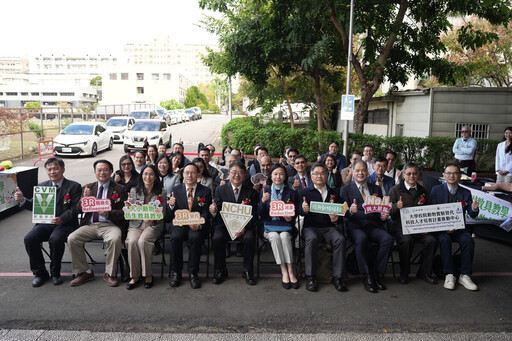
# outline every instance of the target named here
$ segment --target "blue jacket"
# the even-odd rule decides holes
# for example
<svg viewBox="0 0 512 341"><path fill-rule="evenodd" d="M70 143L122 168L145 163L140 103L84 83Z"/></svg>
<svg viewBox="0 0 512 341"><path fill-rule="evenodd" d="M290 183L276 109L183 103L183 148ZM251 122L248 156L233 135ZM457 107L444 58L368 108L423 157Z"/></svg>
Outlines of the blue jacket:
<svg viewBox="0 0 512 341"><path fill-rule="evenodd" d="M388 197L391 189L395 184L395 180L392 178L388 176L384 175L383 178L383 186L386 192L386 194ZM368 176L367 181L368 183L375 184L377 180L377 176L375 172Z"/></svg>
<svg viewBox="0 0 512 341"><path fill-rule="evenodd" d="M466 205L462 205L464 216L465 217L467 211L470 216L474 218L478 216L479 210L474 211L472 208L472 204L473 202L471 193L468 189L458 186L456 194L456 200L460 202L464 201ZM449 194L448 185L445 183L432 188L428 203L432 205L439 204L444 204L449 202Z"/></svg>

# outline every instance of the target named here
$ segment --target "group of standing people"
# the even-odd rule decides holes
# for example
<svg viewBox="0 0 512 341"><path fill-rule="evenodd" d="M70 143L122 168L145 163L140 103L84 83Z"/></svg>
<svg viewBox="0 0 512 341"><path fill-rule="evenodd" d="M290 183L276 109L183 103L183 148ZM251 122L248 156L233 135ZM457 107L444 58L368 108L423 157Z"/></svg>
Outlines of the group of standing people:
<svg viewBox="0 0 512 341"><path fill-rule="evenodd" d="M353 151L348 161L339 151L339 142L331 141L328 152L322 155L309 168L307 158L294 147L287 147L280 162L273 164L265 147L256 145L253 160L246 164L241 150L225 146L219 163L213 160L214 146L200 146L197 159L186 159L182 143L174 143L170 156L164 146L150 146L147 153L140 151L120 157L118 171L108 160L97 160L93 166L96 181L83 186L64 177L65 163L59 158L48 159L45 165L49 179L39 185L57 187L57 203L56 218L49 224L38 224L25 236L25 244L34 276L33 286L38 287L49 279L56 285L62 284L60 266L66 240L70 248L74 278L69 284L76 287L95 278L86 261L83 245L93 239L103 239L108 249L104 277L109 286L117 286L116 265L124 238L128 253L130 280L125 287L131 291L143 280L145 289L153 286L151 265L153 254L158 251L158 239L169 226L171 251L169 285L174 288L181 284L183 268L183 243L188 240L188 280L193 289L200 288L199 265L203 242L211 232L214 258L213 284L220 284L227 279L226 244L231 239L220 213L224 202L251 205L252 219L235 237L242 245L244 258L242 276L249 285L256 284L253 265L258 236L269 241L275 259L282 272L281 285L286 289L300 287L294 268L294 254L297 238L304 239L304 256L307 291L316 291L318 287L316 276L319 245L327 243L332 247L332 283L337 291L346 291L346 238L354 243L358 270L363 276L363 288L372 294L385 289L384 275L388 258L396 239L400 260L400 283L409 284L410 260L415 242L422 244L420 266L416 276L430 284L437 284L432 272L434 256L439 245L445 279L444 288L452 290L457 282L451 248L452 240L461 244L461 273L457 281L470 290L478 289L471 279L474 243L467 229L408 235L402 234L400 209L419 205L461 202L463 211L473 217L478 215L478 201L472 199L470 192L458 185L461 175L461 167L469 167L466 156L474 142L464 138L455 144L456 162L445 167L442 175L447 183L434 187L430 193L418 182L421 169L413 163L408 163L400 170L395 168L397 153L388 150L383 156L373 157L373 146L365 145L362 152ZM497 172L503 182L511 179L512 151L512 126L505 130L505 141L499 145L496 160ZM125 200L129 205L156 203L162 210L164 218L157 220L124 220ZM110 211L81 214L80 197L110 198L112 207ZM390 196L392 207L389 213L365 213L363 205L367 196ZM344 216L311 212L311 202L346 203L350 207ZM197 211L206 223L178 226L172 224L178 210ZM282 201L295 206L295 216L275 217L270 214L271 201ZM48 274L40 248L41 241L49 241L51 262ZM32 209L32 199L26 199L18 189L15 198L23 208ZM253 183L250 178L259 174L266 177L266 184ZM467 127L463 127L464 136L468 135Z"/></svg>

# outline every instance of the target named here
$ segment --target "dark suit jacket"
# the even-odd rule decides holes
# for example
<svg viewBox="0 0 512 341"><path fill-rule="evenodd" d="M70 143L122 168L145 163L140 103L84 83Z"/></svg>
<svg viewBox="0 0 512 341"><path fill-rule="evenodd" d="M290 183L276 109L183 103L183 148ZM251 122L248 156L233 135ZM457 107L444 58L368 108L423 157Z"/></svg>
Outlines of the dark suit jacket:
<svg viewBox="0 0 512 341"><path fill-rule="evenodd" d="M467 189L458 186L456 194L456 200L460 202L464 201L466 205L462 205L464 216L465 219L466 212L473 218L477 217L479 213L479 210L474 211L472 208L472 201L473 203L471 192ZM436 186L434 186L431 191L429 202L430 205L449 203L449 192L447 183Z"/></svg>
<svg viewBox="0 0 512 341"><path fill-rule="evenodd" d="M340 171L335 172L337 173L332 173L332 172L327 175L333 177L334 183L334 187L332 188L336 189L337 194L338 193L342 185L342 180Z"/></svg>
<svg viewBox="0 0 512 341"><path fill-rule="evenodd" d="M322 197L320 192L313 186L312 188L305 188L299 192L299 215L305 216L304 221L304 227L331 227L335 226L335 223L332 223L328 214L324 214L308 212L309 213L304 212L302 206L305 197L308 204L311 205L311 201L322 202ZM328 193L324 202L341 203L340 198L336 190L328 187Z"/></svg>
<svg viewBox="0 0 512 341"><path fill-rule="evenodd" d="M400 183L392 187L389 195L392 203L392 207L390 211L390 215L392 219L392 224L393 228L401 228L401 224L400 211L397 206L397 203L402 197L403 207L411 207L418 206L418 202L423 194L425 201L423 205L427 204L428 200L428 194L425 188L418 183L416 186L417 190L415 196L412 196L410 191L406 188L403 179Z"/></svg>
<svg viewBox="0 0 512 341"><path fill-rule="evenodd" d="M373 225L379 227L383 227L383 223L381 220L381 214L377 213L365 214L362 205L364 202L360 192L356 183L353 182L341 188L340 192L341 202L346 202L349 207L353 204L355 198L358 210L355 215L348 210L345 215L347 226L349 228L355 228L369 225ZM370 195L378 194L378 196L382 198L382 193L381 188L373 184L367 183Z"/></svg>
<svg viewBox="0 0 512 341"><path fill-rule="evenodd" d="M264 188L264 190L260 192L260 201L258 207L258 213L260 218L259 229L258 231L260 235L263 235L265 222L273 219L269 214L270 208L270 199L263 203L261 200L264 192L267 192L271 194L271 186L269 186ZM297 217L299 210L298 196L297 192L285 186L283 189L282 197L282 201L292 203L295 205L295 213ZM296 235L297 231L295 225L295 218L288 223L292 226L292 235ZM284 217L279 217L279 221L286 222Z"/></svg>
<svg viewBox="0 0 512 341"><path fill-rule="evenodd" d="M395 185L395 180L392 178L388 176L384 175L383 178L383 186L388 196L392 187ZM368 176L367 181L368 183L375 184L377 180L377 177L375 172Z"/></svg>
<svg viewBox="0 0 512 341"><path fill-rule="evenodd" d="M207 187L199 183L198 183L194 194L192 206L192 212L200 212L201 217L205 219L205 224L202 225L208 229L210 225L209 214L209 208L212 202L212 197L211 190ZM172 224L172 219L174 219L176 210L183 209L188 210L188 206L186 185L184 183L176 186L172 190L176 199L176 203L173 209L170 210L171 218L171 226ZM198 200L200 197L205 199L204 203L200 203Z"/></svg>
<svg viewBox="0 0 512 341"><path fill-rule="evenodd" d="M302 190L302 186L301 184L298 188L294 188L293 186L295 179L299 179L300 182L300 178L299 174L296 173L294 176L288 178L288 187L295 190L295 191L299 192ZM311 176L309 172L307 172L305 177L306 177L307 188L312 189L310 188L314 188L314 185Z"/></svg>
<svg viewBox="0 0 512 341"><path fill-rule="evenodd" d="M56 217L63 219L63 225L70 226L74 230L79 226L77 204L79 203L81 195L81 185L74 181L64 178L62 185L57 191L56 212ZM33 198L28 200L28 197L22 207L23 208L32 211L33 207ZM53 186L53 182L49 180L39 183L38 186ZM65 203L64 195L69 195L70 197L69 202Z"/></svg>
<svg viewBox="0 0 512 341"><path fill-rule="evenodd" d="M255 189L248 186L244 183L242 184L240 189L238 201L235 199L235 195L231 184L229 182L224 185L217 187L215 194L215 201L217 208L217 213L214 220L214 226L216 230L218 226L219 227L226 227L220 213L222 209L222 204L224 201L228 202L241 204L244 200L248 199L249 203L252 207L252 215L253 217L249 223L245 227L246 230L254 228L256 224L258 212L257 213L258 203L258 195Z"/></svg>
<svg viewBox="0 0 512 341"><path fill-rule="evenodd" d="M108 212L107 220L109 220L123 230L125 230L125 226L124 211L121 209L124 207L124 203L127 199L127 194L124 186L118 184L110 180L107 194L107 198L111 199L112 210ZM86 185L91 189L91 196L96 197L98 190L97 181ZM90 223L92 217L92 213L86 213L84 217L80 222L80 226L86 225ZM77 206L79 213L82 213L81 202L79 201ZM114 194L114 190L118 196L115 200L111 198Z"/></svg>

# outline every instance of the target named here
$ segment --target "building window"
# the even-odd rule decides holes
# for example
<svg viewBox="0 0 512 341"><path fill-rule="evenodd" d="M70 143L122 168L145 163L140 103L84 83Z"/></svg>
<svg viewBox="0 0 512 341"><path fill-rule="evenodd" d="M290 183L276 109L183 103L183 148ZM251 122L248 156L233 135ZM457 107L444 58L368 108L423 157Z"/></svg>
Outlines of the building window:
<svg viewBox="0 0 512 341"><path fill-rule="evenodd" d="M110 73L109 78L111 80L117 80L117 73Z"/></svg>
<svg viewBox="0 0 512 341"><path fill-rule="evenodd" d="M57 93L51 92L44 93L43 91L42 95L45 96L57 96Z"/></svg>
<svg viewBox="0 0 512 341"><path fill-rule="evenodd" d="M121 80L128 80L128 73L121 73Z"/></svg>
<svg viewBox="0 0 512 341"><path fill-rule="evenodd" d="M471 129L471 136L475 139L488 139L489 137L489 124L475 123L457 123L455 129L455 137L458 137L457 138L462 136L461 131L463 126L469 126Z"/></svg>
<svg viewBox="0 0 512 341"><path fill-rule="evenodd" d="M33 92L32 91L31 96L39 96L39 92Z"/></svg>
<svg viewBox="0 0 512 341"><path fill-rule="evenodd" d="M166 80L171 80L171 74L169 73L164 73L163 75L163 79Z"/></svg>
<svg viewBox="0 0 512 341"><path fill-rule="evenodd" d="M144 94L144 87L137 87L137 94Z"/></svg>
<svg viewBox="0 0 512 341"><path fill-rule="evenodd" d="M28 92L21 92L21 96L28 96Z"/></svg>
<svg viewBox="0 0 512 341"><path fill-rule="evenodd" d="M73 96L75 95L74 92L64 92L59 94L61 95L59 96Z"/></svg>
<svg viewBox="0 0 512 341"><path fill-rule="evenodd" d="M389 122L389 111L386 109L378 109L376 110L368 111L368 118L366 123L373 124L380 124L387 125Z"/></svg>
<svg viewBox="0 0 512 341"><path fill-rule="evenodd" d="M144 80L144 73L138 73L136 74L137 80Z"/></svg>
<svg viewBox="0 0 512 341"><path fill-rule="evenodd" d="M16 92L6 92L6 96L16 96L19 94Z"/></svg>
<svg viewBox="0 0 512 341"><path fill-rule="evenodd" d="M152 80L159 80L159 74L157 73L153 73L152 76Z"/></svg>

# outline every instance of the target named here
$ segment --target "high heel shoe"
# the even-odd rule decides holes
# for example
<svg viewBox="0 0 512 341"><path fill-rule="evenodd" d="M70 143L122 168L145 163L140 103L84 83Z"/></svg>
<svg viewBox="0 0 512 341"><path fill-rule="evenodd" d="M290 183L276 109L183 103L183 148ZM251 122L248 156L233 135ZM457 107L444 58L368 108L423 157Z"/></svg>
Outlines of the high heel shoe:
<svg viewBox="0 0 512 341"><path fill-rule="evenodd" d="M149 282L146 282L145 280L144 286L146 289L150 289L153 285L153 281Z"/></svg>
<svg viewBox="0 0 512 341"><path fill-rule="evenodd" d="M133 283L128 282L126 285L126 289L129 290L131 290L135 288L138 284L140 280L139 278L138 280Z"/></svg>
<svg viewBox="0 0 512 341"><path fill-rule="evenodd" d="M298 289L300 286L298 279L297 282L291 282L291 287L294 289Z"/></svg>
<svg viewBox="0 0 512 341"><path fill-rule="evenodd" d="M291 288L291 283L289 282L285 283L287 282L282 282L282 286L283 288L288 290L289 289Z"/></svg>

